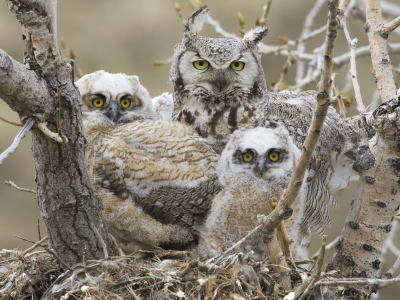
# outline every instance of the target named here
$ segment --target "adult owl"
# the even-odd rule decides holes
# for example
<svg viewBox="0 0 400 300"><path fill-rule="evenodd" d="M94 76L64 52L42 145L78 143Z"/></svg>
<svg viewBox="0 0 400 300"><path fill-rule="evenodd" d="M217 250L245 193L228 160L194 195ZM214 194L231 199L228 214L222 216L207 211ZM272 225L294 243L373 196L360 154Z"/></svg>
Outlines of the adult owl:
<svg viewBox="0 0 400 300"><path fill-rule="evenodd" d="M101 70L81 78L76 84L81 94L85 130L88 138L88 145L86 151L86 160L89 177L95 189L103 201L103 217L110 233L114 235L123 250L130 253L138 249L149 249L159 246L169 249L179 249L187 246L197 240L197 233L193 226L202 224L211 204L212 197L219 192L220 187L215 171L218 156L193 129L182 124L163 121L155 121L151 98L136 76L128 76L124 74L110 74Z"/></svg>
<svg viewBox="0 0 400 300"><path fill-rule="evenodd" d="M217 172L222 188L221 192L213 199L211 209L204 226L199 228L200 238L197 252L203 259L213 257L220 254L244 237L257 226L257 215L263 214L268 215L272 210L272 198L279 198L287 186L292 174L295 163L300 156L301 152L294 144L287 130L281 126L274 129L260 127L243 131L238 130L233 133L221 155L217 168ZM302 245L302 235L299 231L304 212L304 204L307 193L306 182L293 206L293 214L291 218L284 221L288 234L296 240L291 249L294 257L301 259L307 259L307 245ZM253 250L257 258L261 260L266 256L263 239L263 232L260 230L251 236L235 250L246 253Z"/></svg>
<svg viewBox="0 0 400 300"><path fill-rule="evenodd" d="M174 101L174 119L184 124L191 125L213 148L217 153L221 153L231 134L238 129L242 130L266 126L284 126L289 132L297 147L301 148L306 136L313 114L316 103L316 92L312 91L297 93L269 93L267 89L259 51L256 46L267 34L268 28L258 27L246 33L242 39L212 38L203 37L198 34L209 12L208 7L201 7L192 14L185 26L182 43L176 45L169 80L172 86ZM361 136L367 137L373 132L363 132L362 124L342 119L333 108L329 108L322 134L315 150L315 155L310 166L307 179L308 187L305 219L302 228L307 231L307 221L313 230L320 232L330 223L328 209L329 205L337 205L330 193L347 186L352 173L350 163Z"/></svg>

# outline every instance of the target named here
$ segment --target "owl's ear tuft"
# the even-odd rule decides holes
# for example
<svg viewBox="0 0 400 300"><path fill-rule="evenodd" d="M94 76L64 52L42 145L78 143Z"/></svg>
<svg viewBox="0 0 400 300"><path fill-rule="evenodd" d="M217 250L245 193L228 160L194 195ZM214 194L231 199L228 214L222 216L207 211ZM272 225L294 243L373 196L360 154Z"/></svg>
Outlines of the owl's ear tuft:
<svg viewBox="0 0 400 300"><path fill-rule="evenodd" d="M202 28L205 21L209 15L209 8L206 6L202 6L194 12L188 20L185 26L185 32L190 32L192 35L196 35Z"/></svg>
<svg viewBox="0 0 400 300"><path fill-rule="evenodd" d="M249 48L254 48L258 43L262 41L262 40L268 33L268 27L257 27L253 29L252 29L245 34L242 40L247 46Z"/></svg>

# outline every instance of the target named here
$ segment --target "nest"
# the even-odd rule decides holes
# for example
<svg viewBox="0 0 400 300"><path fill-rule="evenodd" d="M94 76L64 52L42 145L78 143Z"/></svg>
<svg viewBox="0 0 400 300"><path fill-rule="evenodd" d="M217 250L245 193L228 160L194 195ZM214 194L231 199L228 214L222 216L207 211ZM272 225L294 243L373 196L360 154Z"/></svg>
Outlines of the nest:
<svg viewBox="0 0 400 300"><path fill-rule="evenodd" d="M268 260L261 262L255 260L252 252L245 254L239 253L228 255L215 265L216 258L201 263L188 251L168 251L160 248L152 251L139 251L133 255L127 256L122 255L101 260L88 260L81 264L76 264L68 270L62 267L62 263L50 246L42 243L34 246L24 251L17 249L0 251L0 299L163 299L281 299L289 293L282 291L277 283L278 278L282 274L275 274ZM299 286L304 278L308 277L307 271L292 265L290 270L293 287Z"/></svg>

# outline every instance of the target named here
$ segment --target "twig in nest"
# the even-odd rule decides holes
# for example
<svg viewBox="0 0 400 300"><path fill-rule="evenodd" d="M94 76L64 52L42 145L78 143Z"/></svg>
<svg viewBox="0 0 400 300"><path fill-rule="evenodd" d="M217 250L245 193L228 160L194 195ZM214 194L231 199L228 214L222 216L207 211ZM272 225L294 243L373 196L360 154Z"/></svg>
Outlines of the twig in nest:
<svg viewBox="0 0 400 300"><path fill-rule="evenodd" d="M363 285L367 284L370 285L374 284L378 284L380 288L382 287L386 287L391 284L400 282L400 277L395 277L397 278L389 279L375 279L355 278L347 279L347 278L342 280L340 279L334 280L336 279L328 280L322 280L315 283L314 287L317 287L321 285L329 285L333 286L346 285L358 285L362 284Z"/></svg>
<svg viewBox="0 0 400 300"><path fill-rule="evenodd" d="M324 248L327 250L330 250L335 247L337 243L339 240L340 236L338 236ZM320 250L318 250L315 254L311 256L314 260L315 259L319 256Z"/></svg>
<svg viewBox="0 0 400 300"><path fill-rule="evenodd" d="M143 277L135 278L125 281L121 282L116 284L110 285L105 288L105 290L110 290L124 286L146 279L153 279L153 277L151 276L147 276Z"/></svg>
<svg viewBox="0 0 400 300"><path fill-rule="evenodd" d="M36 242L26 239L16 235L13 236L20 239L21 239L21 240L35 244Z"/></svg>
<svg viewBox="0 0 400 300"><path fill-rule="evenodd" d="M322 267L325 254L326 244L326 236L325 234L322 238L322 243L321 247L317 261L317 267L315 273L311 276L306 279L295 291L295 298L297 298L301 295L299 299L304 299L308 292L313 286L313 284L319 280L321 276Z"/></svg>
<svg viewBox="0 0 400 300"><path fill-rule="evenodd" d="M120 256L125 256L124 252L122 250L119 246L114 236L109 233L108 235L110 240L112 241L117 249Z"/></svg>
<svg viewBox="0 0 400 300"><path fill-rule="evenodd" d="M22 257L23 256L32 251L38 247L41 247L43 243L47 241L48 240L48 236L46 236L46 237L35 243L34 245L27 249L22 253Z"/></svg>
<svg viewBox="0 0 400 300"><path fill-rule="evenodd" d="M0 156L0 166L3 162L3 161L15 151L24 137L25 137L27 133L31 128L35 122L35 119L31 116L25 123L19 133L18 133L10 147L5 150Z"/></svg>
<svg viewBox="0 0 400 300"><path fill-rule="evenodd" d="M36 191L29 189L21 188L16 185L16 184L11 181L5 181L4 183L15 189L20 191L32 193L36 195Z"/></svg>
<svg viewBox="0 0 400 300"><path fill-rule="evenodd" d="M7 120L1 117L0 116L0 120L1 120L12 125L22 127L23 125L24 124L15 123Z"/></svg>
<svg viewBox="0 0 400 300"><path fill-rule="evenodd" d="M103 251L104 257L104 259L108 259L109 256L108 255L107 247L103 239L99 233L97 229L93 223L91 223L91 226L95 233L98 240L99 241Z"/></svg>
<svg viewBox="0 0 400 300"><path fill-rule="evenodd" d="M221 254L217 260L210 266L210 270L211 269L222 260L223 257L238 246L240 245L249 237L254 233L258 231L262 226L262 224L259 225L251 231L243 238L239 241L233 245Z"/></svg>
<svg viewBox="0 0 400 300"><path fill-rule="evenodd" d="M52 255L59 261L60 265L64 267L66 269L72 272L73 270L60 258L57 253L48 247L46 247L45 250Z"/></svg>
<svg viewBox="0 0 400 300"><path fill-rule="evenodd" d="M228 282L225 282L219 285L216 289L213 296L212 300L216 299L218 293L221 288L221 290L225 287L232 284L231 281L226 281Z"/></svg>

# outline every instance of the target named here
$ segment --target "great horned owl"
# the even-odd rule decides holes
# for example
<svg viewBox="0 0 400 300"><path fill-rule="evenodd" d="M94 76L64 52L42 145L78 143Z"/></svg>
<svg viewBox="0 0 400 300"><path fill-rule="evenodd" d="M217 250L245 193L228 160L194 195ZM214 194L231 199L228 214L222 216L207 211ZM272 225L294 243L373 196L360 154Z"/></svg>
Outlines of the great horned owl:
<svg viewBox="0 0 400 300"><path fill-rule="evenodd" d="M193 129L182 124L163 121L155 121L148 119L153 117L151 98L136 76L127 76L123 74L111 74L101 71L82 77L76 84L81 93L83 102L84 127L88 138L88 145L86 151L86 160L89 177L95 189L103 201L103 218L109 229L126 252L132 252L139 248L148 249L158 246L173 249L177 249L193 242L198 238L193 226L202 224L211 204L212 197L219 192L220 187L215 171L218 156Z"/></svg>
<svg viewBox="0 0 400 300"><path fill-rule="evenodd" d="M200 238L197 251L202 258L209 258L220 254L245 236L257 226L257 215L263 214L268 215L272 210L272 198L279 198L288 185L295 163L298 159L301 152L294 144L287 130L282 127L273 129L260 127L243 131L239 130L234 132L222 153L217 166L217 172L222 188L221 192L213 199L212 206L204 227L199 228ZM293 216L284 222L289 235L295 239L292 249L295 256L307 259L307 248L301 245L302 237L300 233L300 225L304 212L304 204L307 191L305 184L293 206ZM262 232L261 230L247 239L236 251L248 252L253 249L258 259L264 259L265 253Z"/></svg>
<svg viewBox="0 0 400 300"><path fill-rule="evenodd" d="M267 28L258 27L246 33L242 39L214 38L203 37L198 34L209 12L205 6L194 12L185 25L182 43L176 45L169 79L173 89L174 105L173 118L182 123L190 125L210 144L217 153L221 153L230 136L234 131L266 126L284 126L289 132L297 147L301 148L307 134L316 104L316 92L312 91L297 93L271 93L267 91L264 74L261 63L261 55L256 46L266 36ZM356 122L346 122L333 108L329 108L322 134L315 150L315 155L310 166L307 180L309 189L306 206L306 220L315 231L322 232L325 226L330 223L328 209L329 205L337 205L330 193L347 186L352 173L350 165L352 154L360 139L356 132L358 130ZM301 226L305 230L309 227L305 223Z"/></svg>

